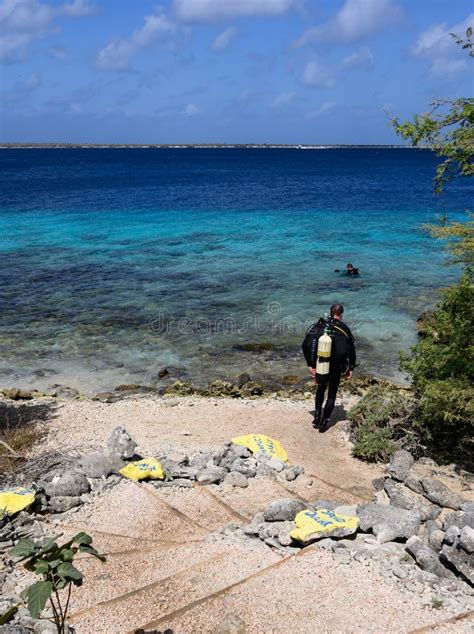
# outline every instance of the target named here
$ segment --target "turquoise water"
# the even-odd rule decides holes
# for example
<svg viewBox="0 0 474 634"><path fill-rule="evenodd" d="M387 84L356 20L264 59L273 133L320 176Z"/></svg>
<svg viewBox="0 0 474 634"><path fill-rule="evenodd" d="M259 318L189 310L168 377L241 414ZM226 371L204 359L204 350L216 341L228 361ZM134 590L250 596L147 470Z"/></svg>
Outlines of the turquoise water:
<svg viewBox="0 0 474 634"><path fill-rule="evenodd" d="M398 354L416 341L415 318L436 300L436 289L453 281L459 272L443 265L445 253L419 226L443 211L456 218L470 203L472 191L465 182L452 185L441 201L432 197L432 176L437 161L429 151L365 149L299 150L283 149L142 149L0 150L1 173L0 250L2 261L0 276L0 384L41 387L61 382L89 392L125 382L151 383L162 366L174 367L173 372L198 384L218 376L233 377L243 371L267 378L306 372L299 348L306 326L324 313L335 300L346 305L345 317L357 339L361 371L399 379ZM361 269L361 277L352 280L333 272L350 261ZM273 348L262 353L240 347L250 342L272 343Z"/></svg>

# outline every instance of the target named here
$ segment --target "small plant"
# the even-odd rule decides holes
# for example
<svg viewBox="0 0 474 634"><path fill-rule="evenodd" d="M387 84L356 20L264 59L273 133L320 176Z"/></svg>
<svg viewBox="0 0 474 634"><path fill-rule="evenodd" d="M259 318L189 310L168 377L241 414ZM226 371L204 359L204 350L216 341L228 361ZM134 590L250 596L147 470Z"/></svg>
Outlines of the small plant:
<svg viewBox="0 0 474 634"><path fill-rule="evenodd" d="M57 541L60 536L35 541L31 539L21 539L9 553L13 556L19 558L19 562L24 561L25 569L42 577L42 579L27 587L21 594L22 598L26 600L28 609L33 618L37 618L44 608L49 598L58 634L64 633L72 586L81 586L83 582L83 575L73 564L76 555L80 553L88 554L105 563L106 557L98 553L92 545L92 538L84 532L80 532L64 544L58 545Z"/></svg>

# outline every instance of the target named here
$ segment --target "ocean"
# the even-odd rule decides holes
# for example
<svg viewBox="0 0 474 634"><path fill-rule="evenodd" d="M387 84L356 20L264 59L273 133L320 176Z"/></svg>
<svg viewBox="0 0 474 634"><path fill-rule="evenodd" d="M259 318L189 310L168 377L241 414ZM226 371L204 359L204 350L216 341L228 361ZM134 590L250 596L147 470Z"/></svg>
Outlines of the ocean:
<svg viewBox="0 0 474 634"><path fill-rule="evenodd" d="M172 375L203 385L212 378L235 378L241 371L270 381L288 375L305 376L307 371L300 349L305 330L337 301L345 305L345 318L357 340L359 371L403 381L398 365L399 352L416 343L416 317L435 303L438 289L456 280L460 270L445 266L446 251L419 227L446 212L451 219L461 218L472 200L473 186L461 181L452 183L441 198L432 195L432 179L438 159L428 150L368 148L302 149L277 148L70 148L62 149L0 149L0 386L39 387L65 383L89 394L121 383L158 384L157 372L166 365ZM339 273L349 261L361 270L360 278L349 278Z"/></svg>

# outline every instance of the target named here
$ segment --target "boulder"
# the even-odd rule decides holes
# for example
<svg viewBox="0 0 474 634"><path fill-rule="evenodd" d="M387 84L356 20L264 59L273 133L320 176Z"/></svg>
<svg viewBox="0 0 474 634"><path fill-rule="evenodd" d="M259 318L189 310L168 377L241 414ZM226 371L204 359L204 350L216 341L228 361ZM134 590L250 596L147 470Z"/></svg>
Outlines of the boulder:
<svg viewBox="0 0 474 634"><path fill-rule="evenodd" d="M437 518L442 510L440 507L431 503L422 496L412 491L401 483L390 478L386 480L384 488L390 499L390 505L409 510L415 511L419 513L422 521L433 520Z"/></svg>
<svg viewBox="0 0 474 634"><path fill-rule="evenodd" d="M111 433L108 439L106 447L106 453L111 456L121 459L129 459L134 456L137 443L132 440L126 430L121 427L116 427Z"/></svg>
<svg viewBox="0 0 474 634"><path fill-rule="evenodd" d="M429 547L424 544L420 538L414 535L406 542L406 550L410 553L421 568L426 571L437 575L438 576L445 576L446 572L445 568L440 562L435 552Z"/></svg>
<svg viewBox="0 0 474 634"><path fill-rule="evenodd" d="M77 496L68 496L60 497L62 496L52 497L49 502L49 506L53 512L58 513L62 513L80 505L82 502L81 498Z"/></svg>
<svg viewBox="0 0 474 634"><path fill-rule="evenodd" d="M256 462L251 459L235 458L228 468L232 472L237 472L242 474L246 477L254 477L256 474L256 467L255 469Z"/></svg>
<svg viewBox="0 0 474 634"><path fill-rule="evenodd" d="M116 457L113 457L104 452L92 452L79 457L79 463L83 472L87 477L94 478L98 478L107 477L111 474L119 471L126 464L122 460Z"/></svg>
<svg viewBox="0 0 474 634"><path fill-rule="evenodd" d="M389 463L388 470L391 476L395 479L400 481L404 481L409 474L410 470L413 465L415 461L414 457L406 450L399 450L392 455Z"/></svg>
<svg viewBox="0 0 474 634"><path fill-rule="evenodd" d="M404 481L404 484L410 489L415 492L419 494L424 495L424 490L421 484L420 478L416 474L410 473Z"/></svg>
<svg viewBox="0 0 474 634"><path fill-rule="evenodd" d="M474 553L474 529L469 526L466 526L462 528L459 539L459 545L465 552L470 554ZM474 560L473 562L472 562L474 567Z"/></svg>
<svg viewBox="0 0 474 634"><path fill-rule="evenodd" d="M451 525L446 531L444 535L443 543L446 544L450 545L454 545L457 541L460 535L460 530L457 526Z"/></svg>
<svg viewBox="0 0 474 634"><path fill-rule="evenodd" d="M337 504L334 503L330 501L322 499L319 499L315 501L310 503L310 506L316 510L322 509L333 510L336 508Z"/></svg>
<svg viewBox="0 0 474 634"><path fill-rule="evenodd" d="M264 523L265 521L264 517L262 512L257 512L249 524L243 528L245 535L258 535L260 525Z"/></svg>
<svg viewBox="0 0 474 634"><path fill-rule="evenodd" d="M248 487L248 479L241 473L237 471L233 471L228 473L224 480L224 483L234 487L240 488L244 488Z"/></svg>
<svg viewBox="0 0 474 634"><path fill-rule="evenodd" d="M474 586L474 572L473 557L461 548L460 548L458 543L451 545L443 544L440 556L441 561L446 562L448 566L454 569L459 576L460 576L470 584Z"/></svg>
<svg viewBox="0 0 474 634"><path fill-rule="evenodd" d="M54 478L52 482L44 483L43 487L48 497L61 497L68 496L77 497L90 491L90 485L85 475L82 473L75 471L67 471L58 478Z"/></svg>
<svg viewBox="0 0 474 634"><path fill-rule="evenodd" d="M230 382L219 379L217 379L208 384L206 390L206 394L211 397L239 397L240 393L238 388Z"/></svg>
<svg viewBox="0 0 474 634"><path fill-rule="evenodd" d="M282 472L285 467L285 463L281 460L273 457L268 462L268 466L272 469L278 472Z"/></svg>
<svg viewBox="0 0 474 634"><path fill-rule="evenodd" d="M196 476L196 480L202 484L208 484L219 483L225 477L226 471L219 467L209 467L201 470L197 472Z"/></svg>
<svg viewBox="0 0 474 634"><path fill-rule="evenodd" d="M242 445L232 444L231 445L228 452L230 452L235 456L241 458L248 458L252 455L248 448Z"/></svg>
<svg viewBox="0 0 474 634"><path fill-rule="evenodd" d="M456 526L461 529L468 526L474 529L474 510L470 511L458 511L450 513L445 517L443 525L444 530L446 530L452 526Z"/></svg>
<svg viewBox="0 0 474 634"><path fill-rule="evenodd" d="M445 533L441 530L438 529L431 532L428 538L428 542L431 547L434 551L439 552L441 549L443 542L445 538Z"/></svg>
<svg viewBox="0 0 474 634"><path fill-rule="evenodd" d="M341 505L339 506L338 506L333 509L335 513L342 515L350 516L352 517L357 515L357 505Z"/></svg>
<svg viewBox="0 0 474 634"><path fill-rule="evenodd" d="M357 514L360 519L360 529L365 532L371 530L376 536L379 542L393 541L397 539L407 539L414 535L417 535L420 527L421 521L419 513L413 511L391 506L385 506L374 504L360 505L357 509Z"/></svg>
<svg viewBox="0 0 474 634"><path fill-rule="evenodd" d="M263 514L265 520L269 522L286 521L293 521L296 515L307 507L307 505L301 501L296 499L280 499L271 503L264 509Z"/></svg>
<svg viewBox="0 0 474 634"><path fill-rule="evenodd" d="M430 501L443 507L451 508L455 510L459 510L464 500L458 494L453 492L444 484L440 481L432 478L421 478L421 485L423 489L423 495Z"/></svg>

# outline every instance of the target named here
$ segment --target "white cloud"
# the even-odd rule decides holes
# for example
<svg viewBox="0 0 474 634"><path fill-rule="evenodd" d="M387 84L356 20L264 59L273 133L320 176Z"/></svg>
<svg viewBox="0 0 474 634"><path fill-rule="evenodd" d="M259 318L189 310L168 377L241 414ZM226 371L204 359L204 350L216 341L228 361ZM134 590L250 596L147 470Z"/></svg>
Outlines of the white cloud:
<svg viewBox="0 0 474 634"><path fill-rule="evenodd" d="M273 16L279 16L299 6L300 2L297 0L173 0L173 8L178 19L187 22L212 22L225 19L244 17Z"/></svg>
<svg viewBox="0 0 474 634"><path fill-rule="evenodd" d="M295 41L294 46L299 47L322 40L333 39L338 42L350 43L359 41L399 22L403 15L402 9L392 0L346 0L343 6L337 13L334 18L325 23L308 29Z"/></svg>
<svg viewBox="0 0 474 634"><path fill-rule="evenodd" d="M334 76L329 72L329 68L327 65L323 65L319 59L313 59L306 64L301 79L304 84L315 87L332 87L335 83Z"/></svg>
<svg viewBox="0 0 474 634"><path fill-rule="evenodd" d="M294 99L297 93L291 92L284 92L275 97L272 103L272 107L276 108L283 107L290 104Z"/></svg>
<svg viewBox="0 0 474 634"><path fill-rule="evenodd" d="M182 114L186 117L191 117L196 115L200 113L202 111L194 104L192 103L188 103L184 108L182 112Z"/></svg>
<svg viewBox="0 0 474 634"><path fill-rule="evenodd" d="M59 46L53 46L48 49L48 53L51 57L60 60L66 59L67 55L66 49L62 46L58 45Z"/></svg>
<svg viewBox="0 0 474 634"><path fill-rule="evenodd" d="M454 33L463 37L467 28L474 25L474 13L467 16L466 19L450 27L445 23L435 24L420 34L410 51L413 57L430 60L430 73L437 75L452 74L467 68L467 62L466 55L455 42L449 33Z"/></svg>
<svg viewBox="0 0 474 634"><path fill-rule="evenodd" d="M212 50L220 51L226 49L229 45L237 33L237 29L234 27L229 27L217 35L212 45Z"/></svg>
<svg viewBox="0 0 474 634"><path fill-rule="evenodd" d="M139 50L149 46L158 39L172 35L176 29L176 25L168 19L166 15L158 10L158 12L144 17L144 23L142 27L134 31L129 38L124 38L113 40L98 52L96 59L96 65L99 69L106 70L124 70L128 68L131 56Z"/></svg>
<svg viewBox="0 0 474 634"><path fill-rule="evenodd" d="M325 113L329 112L334 109L337 105L337 103L333 101L327 101L322 103L320 107L314 110L307 113L306 118L309 119L313 119L318 117Z"/></svg>
<svg viewBox="0 0 474 634"><path fill-rule="evenodd" d="M97 11L96 5L86 0L74 0L53 6L37 0L0 0L0 61L10 63L20 61L26 57L28 47L35 39L43 37L52 29L55 20L62 17L76 18L91 15Z"/></svg>
<svg viewBox="0 0 474 634"><path fill-rule="evenodd" d="M24 79L16 82L13 87L5 96L5 102L8 103L18 102L23 100L42 85L42 77L41 73L33 73Z"/></svg>
<svg viewBox="0 0 474 634"><path fill-rule="evenodd" d="M370 48L365 46L360 48L352 53L346 56L342 61L340 65L342 69L354 68L358 68L364 70L371 70L374 66L374 58Z"/></svg>

